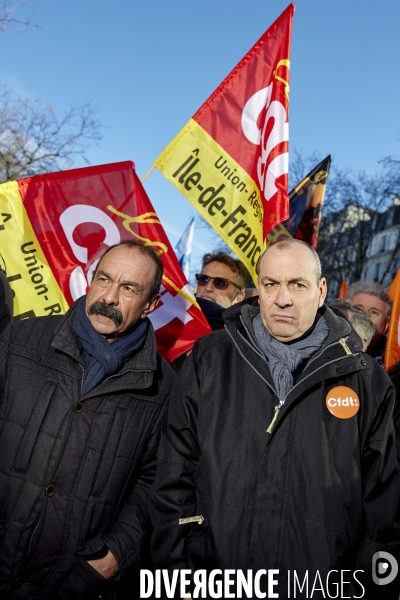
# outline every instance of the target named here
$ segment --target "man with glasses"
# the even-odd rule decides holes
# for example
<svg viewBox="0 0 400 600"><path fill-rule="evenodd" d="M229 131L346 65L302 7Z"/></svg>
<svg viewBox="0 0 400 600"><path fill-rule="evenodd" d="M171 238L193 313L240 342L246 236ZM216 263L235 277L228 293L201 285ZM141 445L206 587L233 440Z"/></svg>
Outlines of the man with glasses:
<svg viewBox="0 0 400 600"><path fill-rule="evenodd" d="M362 352L362 342L347 320L324 305L327 288L317 253L301 240L289 239L270 246L261 257L257 270L259 297L249 299L224 311L225 328L198 340L172 387L168 416L158 454L157 476L150 494L150 513L154 529L152 545L154 568L171 571L189 569L192 578L187 591L198 597L201 570L208 575L219 570L224 590L219 597L339 598L398 598L399 589L390 590L389 579L398 589L395 569L383 579L384 565L376 576L373 565L392 554L393 566L399 558L400 539L396 519L400 494L400 477L392 419L395 391L387 375L372 358ZM245 576L249 592L236 590Z"/></svg>
<svg viewBox="0 0 400 600"><path fill-rule="evenodd" d="M203 267L200 273L195 274L197 284L196 299L208 322L212 330L216 331L223 328L224 322L222 315L225 309L243 300L245 296L246 278L246 269L241 261L233 258L224 252L215 252L203 255ZM190 352L186 354L182 354L171 363L171 367L177 373L184 363Z"/></svg>
<svg viewBox="0 0 400 600"><path fill-rule="evenodd" d="M234 304L242 301L245 297L246 275L246 271L243 264L240 260L234 259L226 253L220 251L213 253L209 253L203 256L203 266L200 274L196 274L197 286L196 297L208 300L217 304L224 308L228 308Z"/></svg>
<svg viewBox="0 0 400 600"><path fill-rule="evenodd" d="M246 276L246 270L242 262L221 251L213 252L203 256L203 266L200 274L196 274L197 285L196 298L200 307L210 326L213 331L223 328L224 324L222 314L225 309L243 300L245 296ZM182 354L170 364L176 373L178 372L185 361L190 352L187 354Z"/></svg>

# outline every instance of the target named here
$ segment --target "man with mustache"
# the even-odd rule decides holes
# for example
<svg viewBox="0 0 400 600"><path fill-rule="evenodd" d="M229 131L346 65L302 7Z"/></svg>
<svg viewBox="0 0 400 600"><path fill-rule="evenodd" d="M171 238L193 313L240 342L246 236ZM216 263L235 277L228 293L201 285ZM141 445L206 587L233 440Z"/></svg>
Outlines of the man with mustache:
<svg viewBox="0 0 400 600"><path fill-rule="evenodd" d="M157 355L154 331L147 317L157 306L164 265L154 250L134 241L126 241L107 250L98 263L87 295L79 299L65 315L31 319L8 326L0 340L0 598L5 599L40 599L57 600L132 597L133 588L123 582L134 581L147 542L149 526L147 499L154 472L161 425L172 379L172 369Z"/></svg>
<svg viewBox="0 0 400 600"><path fill-rule="evenodd" d="M400 480L393 426L394 389L387 375L372 358L362 352L362 342L346 319L323 304L328 290L317 253L302 241L291 239L275 243L264 252L258 266L258 295L224 311L225 328L198 340L172 386L169 412L159 451L156 478L150 496L150 512L154 528L152 544L155 568L192 570L192 582L184 592L198 593L199 578L193 573L221 570L222 585L229 575L230 585L220 597L339 598L398 598L398 578L393 596L388 579L382 587L372 579L373 560L383 551L399 559L399 534L396 518L399 502ZM247 596L237 593L238 571L255 582ZM269 570L275 570L276 587L270 585Z"/></svg>

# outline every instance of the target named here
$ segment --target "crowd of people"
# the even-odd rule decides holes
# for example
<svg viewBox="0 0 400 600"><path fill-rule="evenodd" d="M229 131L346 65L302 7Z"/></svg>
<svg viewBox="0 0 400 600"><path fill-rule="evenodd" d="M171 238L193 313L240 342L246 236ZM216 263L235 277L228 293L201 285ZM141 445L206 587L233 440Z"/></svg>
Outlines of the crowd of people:
<svg viewBox="0 0 400 600"><path fill-rule="evenodd" d="M27 319L12 324L9 299L0 322L0 518L0 599L9 600L129 599L142 597L140 570L163 572L176 586L174 598L197 597L202 574L229 573L228 592L217 596L207 587L204 597L240 597L236 591L244 573L258 573L246 597L398 599L400 590L400 533L399 524L400 468L396 443L398 366L393 369L391 381L382 364L392 302L383 286L362 280L351 285L346 299L326 304L327 286L316 251L300 240L287 239L270 246L259 259L257 295L246 293L246 271L242 263L221 251L204 255L195 295L213 331L195 342L192 350L169 364L157 354L154 330L148 317L159 303L163 264L153 249L130 239L108 249L99 260L87 295L77 300L65 315Z"/></svg>

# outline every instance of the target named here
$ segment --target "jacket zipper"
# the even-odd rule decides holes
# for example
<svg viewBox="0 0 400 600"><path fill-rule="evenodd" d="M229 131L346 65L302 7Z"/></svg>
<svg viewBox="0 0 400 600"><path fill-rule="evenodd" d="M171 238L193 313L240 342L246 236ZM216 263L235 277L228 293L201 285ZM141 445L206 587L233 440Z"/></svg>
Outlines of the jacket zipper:
<svg viewBox="0 0 400 600"><path fill-rule="evenodd" d="M276 421L278 418L281 408L283 405L286 399L285 400L281 400L279 404L276 406L275 407L275 412L272 420L270 424L266 430L267 433L271 434Z"/></svg>
<svg viewBox="0 0 400 600"><path fill-rule="evenodd" d="M291 393L299 384L303 382L307 379L326 366L346 359L351 355L340 357L331 361L327 362L316 369L304 377L293 386L289 393ZM272 421L269 426L267 430L268 433L272 433L272 430L279 415L280 410L287 398L281 400L279 404L275 409L275 413ZM355 356L352 353L351 356Z"/></svg>
<svg viewBox="0 0 400 600"><path fill-rule="evenodd" d="M346 340L348 339L348 335L346 338L341 338L337 341L330 344L323 349L318 355L313 357L307 364L304 369L305 371L309 366L309 365L319 358L326 350L338 344L339 343L345 350L347 355L357 356L360 352L354 353L353 353L347 345ZM347 358L345 357L340 357L343 358Z"/></svg>
<svg viewBox="0 0 400 600"><path fill-rule="evenodd" d="M345 351L347 355L353 354L352 353L352 352L349 347L348 347L346 342L347 338L340 338L339 341L340 345L341 344Z"/></svg>
<svg viewBox="0 0 400 600"><path fill-rule="evenodd" d="M82 364L80 363L78 363L82 370L81 384L80 387L80 397L82 397L83 384L84 382L85 370Z"/></svg>
<svg viewBox="0 0 400 600"><path fill-rule="evenodd" d="M326 366L345 359L349 356L355 356L348 347L344 338L340 338L340 340L334 342L325 347L319 355L310 360L304 370L308 367L309 364L321 356L328 349L338 344L342 345L346 352L346 355L325 363L304 377L294 385L290 391L291 392L301 383ZM275 394L279 399L279 404L275 408L273 418L266 431L271 434L280 412L287 398L280 399L276 391L269 383L247 359L240 350L236 342L226 326L225 326L227 333L231 338L239 353L247 363ZM258 353L239 332L239 334L252 350ZM249 333L243 321L242 322L247 333ZM267 364L265 357L262 357Z"/></svg>
<svg viewBox="0 0 400 600"><path fill-rule="evenodd" d="M41 519L39 514L39 516L34 527L34 529L30 537L27 553L27 557L28 557L31 551L34 538L38 529Z"/></svg>
<svg viewBox="0 0 400 600"><path fill-rule="evenodd" d="M196 516L184 518L179 519L178 523L179 525L196 522L197 523L200 525L204 522L205 519L204 518L202 515L198 515Z"/></svg>

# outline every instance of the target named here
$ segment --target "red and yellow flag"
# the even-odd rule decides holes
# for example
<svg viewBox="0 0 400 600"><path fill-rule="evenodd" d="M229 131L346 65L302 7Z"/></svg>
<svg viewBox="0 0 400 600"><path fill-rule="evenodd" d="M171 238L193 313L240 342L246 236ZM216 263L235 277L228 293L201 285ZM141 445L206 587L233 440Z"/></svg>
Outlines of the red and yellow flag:
<svg viewBox="0 0 400 600"><path fill-rule="evenodd" d="M164 272L161 303L151 317L157 336L159 352L169 361L191 348L195 339L211 331L194 297L161 224L134 170L134 163L125 162L54 173L6 183L0 185L0 200L1 216L0 233L1 251L7 267L7 276L14 293L14 321L35 316L63 314L70 304L86 292L98 259L109 246L131 238L153 247L160 253L164 264Z"/></svg>
<svg viewBox="0 0 400 600"><path fill-rule="evenodd" d="M295 4L290 5L238 64L155 161L154 166L179 189L243 262L256 281L255 268L269 230L283 220L288 219L288 116L291 27Z"/></svg>
<svg viewBox="0 0 400 600"><path fill-rule="evenodd" d="M400 358L400 269L399 269L392 283L389 294L393 301L392 311L390 321L384 358L384 366L386 370L388 370L395 365Z"/></svg>

